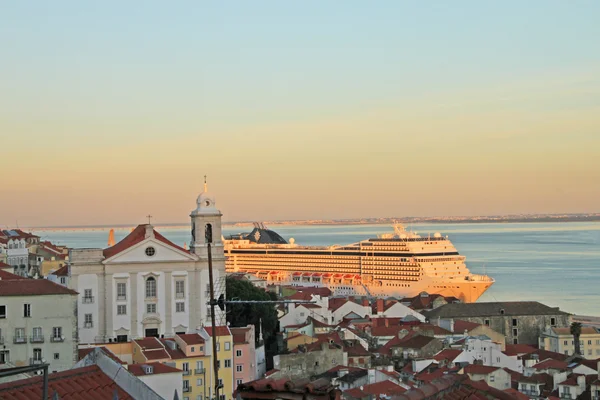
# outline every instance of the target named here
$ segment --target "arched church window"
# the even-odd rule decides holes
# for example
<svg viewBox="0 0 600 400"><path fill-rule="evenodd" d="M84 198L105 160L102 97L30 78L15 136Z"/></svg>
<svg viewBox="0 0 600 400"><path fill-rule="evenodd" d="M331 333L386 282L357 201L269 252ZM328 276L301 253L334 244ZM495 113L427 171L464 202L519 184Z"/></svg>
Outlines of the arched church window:
<svg viewBox="0 0 600 400"><path fill-rule="evenodd" d="M146 298L155 298L156 296L156 279L152 276L146 279Z"/></svg>
<svg viewBox="0 0 600 400"><path fill-rule="evenodd" d="M213 234L212 233L212 225L210 224L206 224L205 231L205 235L206 243L212 243Z"/></svg>

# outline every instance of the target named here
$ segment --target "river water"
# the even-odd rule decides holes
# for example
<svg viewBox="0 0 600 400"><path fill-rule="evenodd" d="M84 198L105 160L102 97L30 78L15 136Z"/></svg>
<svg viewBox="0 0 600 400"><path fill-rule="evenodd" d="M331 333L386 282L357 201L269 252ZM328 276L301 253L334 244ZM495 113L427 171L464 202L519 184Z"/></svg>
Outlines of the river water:
<svg viewBox="0 0 600 400"><path fill-rule="evenodd" d="M516 301L535 300L551 306L559 306L561 310L584 315L600 315L600 222L566 223L415 224L410 228L423 236L437 232L447 235L461 254L467 256L467 266L474 273L490 275L497 281L478 301ZM316 226L270 226L287 240L293 237L298 245L326 245L350 243L392 231L392 227L385 225L338 225ZM108 230L86 230L36 231L43 239L72 247L106 247ZM166 228L157 228L163 235L177 244L182 245L190 240L190 228ZM225 235L252 229L225 226L223 230ZM118 241L128 233L129 229L117 230L114 237Z"/></svg>

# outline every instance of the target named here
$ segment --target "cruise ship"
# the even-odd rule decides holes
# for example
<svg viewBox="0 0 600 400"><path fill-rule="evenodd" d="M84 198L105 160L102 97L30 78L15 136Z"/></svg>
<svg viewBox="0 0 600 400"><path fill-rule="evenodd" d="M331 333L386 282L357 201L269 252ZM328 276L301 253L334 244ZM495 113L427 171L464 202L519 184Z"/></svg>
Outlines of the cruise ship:
<svg viewBox="0 0 600 400"><path fill-rule="evenodd" d="M393 232L346 245L320 246L301 246L296 244L293 238L287 241L278 234L261 223L255 223L252 232L228 236L224 241L227 272L252 274L270 284L301 286L325 286L331 289L335 295L364 295L378 297L411 297L424 293L455 297L464 302L474 302L495 282L490 276L471 274L465 264L465 257L460 254L448 238L436 233L431 236L423 237L412 231L408 231L400 224L395 225Z"/></svg>

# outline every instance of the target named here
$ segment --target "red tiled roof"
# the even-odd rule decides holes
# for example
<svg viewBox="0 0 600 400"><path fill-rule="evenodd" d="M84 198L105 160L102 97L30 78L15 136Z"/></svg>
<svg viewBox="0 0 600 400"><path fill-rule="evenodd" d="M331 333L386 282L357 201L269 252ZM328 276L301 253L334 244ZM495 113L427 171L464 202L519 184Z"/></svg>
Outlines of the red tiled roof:
<svg viewBox="0 0 600 400"><path fill-rule="evenodd" d="M53 272L52 274L56 276L68 276L69 270L69 269L68 265L64 265L64 266Z"/></svg>
<svg viewBox="0 0 600 400"><path fill-rule="evenodd" d="M514 399L519 400L529 400L529 396L526 395L513 388L508 388L510 389L505 389L504 392L510 394Z"/></svg>
<svg viewBox="0 0 600 400"><path fill-rule="evenodd" d="M487 375L500 369L499 367L488 366L482 365L471 364L464 367L464 371L468 374Z"/></svg>
<svg viewBox="0 0 600 400"><path fill-rule="evenodd" d="M119 400L134 400L130 395L119 387L110 377L103 373L98 366L93 365L50 374L49 377L49 395L51 396L56 392L61 399L78 400L97 400L112 399L116 388ZM42 396L43 377L40 376L32 378L26 379L0 384L0 399L5 400L39 400Z"/></svg>
<svg viewBox="0 0 600 400"><path fill-rule="evenodd" d="M3 262L0 262L0 270L8 268L13 269L13 266L10 265ZM4 272L6 271L1 271Z"/></svg>
<svg viewBox="0 0 600 400"><path fill-rule="evenodd" d="M448 360L446 361L451 362L462 353L462 350L454 349L444 349L432 357L437 361Z"/></svg>
<svg viewBox="0 0 600 400"><path fill-rule="evenodd" d="M3 296L24 296L47 295L77 295L77 292L66 287L45 279L29 279L31 278L16 279L7 275L3 275L8 277L0 279L0 294ZM7 274L4 270L2 274Z"/></svg>
<svg viewBox="0 0 600 400"><path fill-rule="evenodd" d="M128 371L132 374L136 376L142 376L162 374L169 373L179 373L183 371L173 367L172 367L162 363L154 362L153 363L137 364L132 364L128 365ZM151 366L153 370L151 374L147 374L144 369L143 366Z"/></svg>
<svg viewBox="0 0 600 400"><path fill-rule="evenodd" d="M558 385L569 386L578 386L577 378L580 376L582 376L582 374L571 374L568 378L568 379L558 384Z"/></svg>
<svg viewBox="0 0 600 400"><path fill-rule="evenodd" d="M164 347L158 339L154 337L145 337L147 338L137 339L133 341L138 344L142 349L143 350L150 350L163 349Z"/></svg>
<svg viewBox="0 0 600 400"><path fill-rule="evenodd" d="M103 250L104 257L107 259L145 240L146 228L149 224L143 224L137 226L131 233L113 246L110 247ZM175 244L164 237L153 228L154 237L158 240L171 247L173 247L185 253L190 253L189 251Z"/></svg>
<svg viewBox="0 0 600 400"><path fill-rule="evenodd" d="M230 330L233 336L233 340L234 344L245 344L249 342L246 339L247 334L251 329L252 328L244 327L238 327L236 328L230 328Z"/></svg>
<svg viewBox="0 0 600 400"><path fill-rule="evenodd" d="M23 277L4 270L0 269L0 280L19 280L28 279ZM7 265L9 264L0 263L0 268L4 268L3 264L4 265L8 267L13 268L14 267Z"/></svg>
<svg viewBox="0 0 600 400"><path fill-rule="evenodd" d="M455 320L454 323L454 332L457 333L463 333L465 330L469 332L470 331L482 325L468 321L460 320Z"/></svg>
<svg viewBox="0 0 600 400"><path fill-rule="evenodd" d="M551 369L563 370L567 368L568 367L568 363L562 361L551 359L547 359L545 360L540 362L534 365L533 368L538 370Z"/></svg>
<svg viewBox="0 0 600 400"><path fill-rule="evenodd" d="M504 354L511 356L526 354L529 354L534 352L538 349L529 345L523 344L506 344Z"/></svg>
<svg viewBox="0 0 600 400"><path fill-rule="evenodd" d="M216 329L216 333L218 337L231 335L231 332L227 326L217 326ZM211 337L213 336L212 327L204 327L207 332Z"/></svg>
<svg viewBox="0 0 600 400"><path fill-rule="evenodd" d="M125 362L119 358L107 348L103 346L101 347L93 347L78 349L78 360L82 360L86 356L97 348L101 350L107 356L117 363L123 365L127 363Z"/></svg>
<svg viewBox="0 0 600 400"><path fill-rule="evenodd" d="M345 391L344 394L351 397L356 398L362 398L366 397L375 396L375 398L379 398L383 395L390 396L403 393L408 390L396 384L389 380L384 381L380 382L361 386L357 388L353 388Z"/></svg>
<svg viewBox="0 0 600 400"><path fill-rule="evenodd" d="M203 344L205 343L205 341L199 334L195 333L191 334L179 334L177 335L182 341L188 345L192 345Z"/></svg>

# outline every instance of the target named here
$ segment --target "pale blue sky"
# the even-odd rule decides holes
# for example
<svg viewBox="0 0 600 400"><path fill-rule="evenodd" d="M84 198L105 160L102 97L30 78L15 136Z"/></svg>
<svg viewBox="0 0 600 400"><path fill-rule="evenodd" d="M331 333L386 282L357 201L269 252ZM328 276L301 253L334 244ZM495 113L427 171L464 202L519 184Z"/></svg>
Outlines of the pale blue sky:
<svg viewBox="0 0 600 400"><path fill-rule="evenodd" d="M0 128L6 161L26 161L27 186L14 177L5 179L0 194L16 194L14 208L33 223L85 222L88 205L112 205L105 188L113 187L112 197L135 184L121 213L110 206L98 220L137 220L139 207L180 222L199 188L200 175L210 174L225 214L236 219L304 218L523 212L597 211L600 189L589 189L599 174L592 169L594 156L600 157L600 1L549 1L456 2L352 1L232 1L128 2L116 1L0 2ZM444 163L455 186L444 187L450 205L442 209L434 202L405 200L394 175L383 170L404 171L426 199L440 194L431 188L442 183L431 168L420 173L415 165ZM552 177L566 170L562 164L541 188L524 181L514 188L514 178L527 176L530 164L558 168L557 153L577 164L563 179L574 187L562 197L548 195L566 190L564 182L554 187ZM476 198L466 205L463 198L496 175L495 203ZM357 179L367 180L374 203L367 210L352 196L360 185ZM163 184L145 185L146 173L160 177L177 196L163 197ZM324 204L305 193L310 184L332 201ZM264 204L264 196L289 205L285 208ZM503 195L531 188L517 201ZM41 170L56 180L51 184L38 177ZM469 170L487 168L485 175L471 176ZM0 223L14 217L0 210ZM55 219L31 208L55 212ZM443 158L443 153L456 150L457 157ZM256 199L239 204L241 195ZM544 180L534 176L530 179L541 186ZM23 201L18 196L41 199Z"/></svg>

